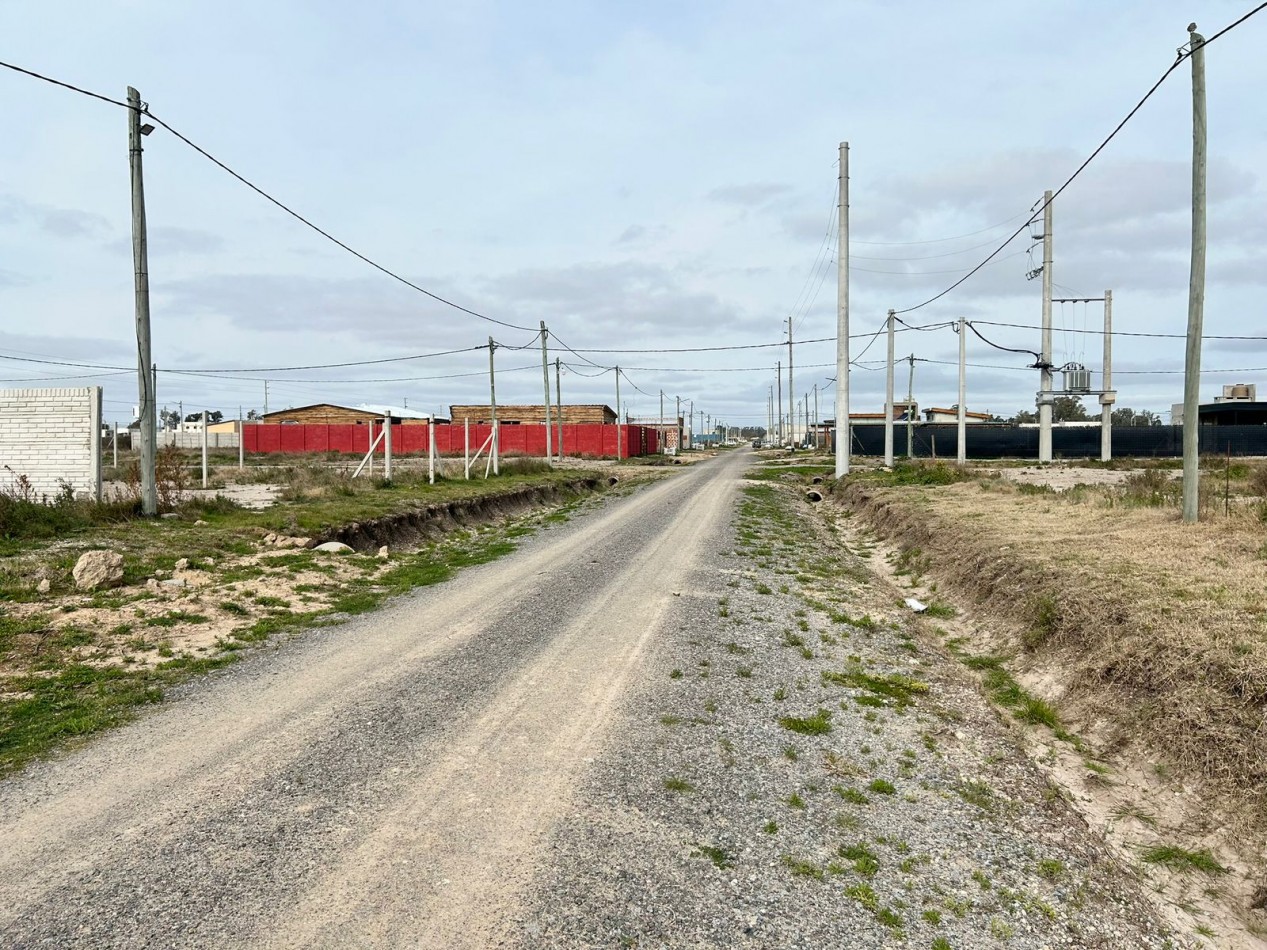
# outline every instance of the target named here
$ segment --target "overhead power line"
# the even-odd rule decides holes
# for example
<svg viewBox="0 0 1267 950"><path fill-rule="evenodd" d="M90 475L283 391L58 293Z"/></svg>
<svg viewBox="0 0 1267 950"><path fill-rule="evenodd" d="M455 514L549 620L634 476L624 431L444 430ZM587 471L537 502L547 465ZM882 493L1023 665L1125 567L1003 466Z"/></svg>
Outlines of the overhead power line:
<svg viewBox="0 0 1267 950"><path fill-rule="evenodd" d="M900 313L909 313L922 308L949 294L977 273L1007 247L1016 237L1025 232L1031 223L1090 165L1178 67L1191 55L1191 50L1180 49L1175 60L1163 73L1136 104L1097 147L1053 193L1051 197L1032 213L1026 221L979 263L943 290L916 305L895 312ZM1267 7L1265 1L1203 42L1205 47Z"/></svg>
<svg viewBox="0 0 1267 950"><path fill-rule="evenodd" d="M162 118L153 114L146 103L141 110L152 121L165 129L187 146L290 216L340 248L394 280L446 306L482 320L508 328L530 332L533 328L517 325L471 309L419 285L362 253L319 226L259 186L180 132ZM1 60L0 65L18 73L118 106L130 108L128 103L36 72Z"/></svg>

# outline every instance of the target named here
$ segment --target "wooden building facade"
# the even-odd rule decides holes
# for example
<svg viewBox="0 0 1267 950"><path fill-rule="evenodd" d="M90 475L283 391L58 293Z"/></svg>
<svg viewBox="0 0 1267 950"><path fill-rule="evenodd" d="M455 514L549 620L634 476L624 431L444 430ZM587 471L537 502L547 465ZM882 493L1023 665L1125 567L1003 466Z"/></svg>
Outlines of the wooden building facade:
<svg viewBox="0 0 1267 950"><path fill-rule="evenodd" d="M606 405L598 404L586 405L564 404L562 408L562 422L566 425L601 424L613 425L618 421L615 411ZM497 419L500 425L542 425L546 422L545 405L499 405L497 407ZM485 424L491 422L491 413L489 404L477 405L450 405L450 417L454 424L461 424L468 419L471 424ZM557 425L559 407L551 406L550 422Z"/></svg>

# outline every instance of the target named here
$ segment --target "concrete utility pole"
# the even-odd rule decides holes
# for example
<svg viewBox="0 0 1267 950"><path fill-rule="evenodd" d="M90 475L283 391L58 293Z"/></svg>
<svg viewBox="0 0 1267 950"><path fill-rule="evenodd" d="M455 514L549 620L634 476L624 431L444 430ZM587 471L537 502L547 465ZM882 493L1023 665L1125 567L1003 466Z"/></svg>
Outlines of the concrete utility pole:
<svg viewBox="0 0 1267 950"><path fill-rule="evenodd" d="M1192 72L1193 117L1192 200L1192 230L1187 335L1185 361L1183 444L1182 519L1186 524L1198 521L1199 453L1199 393L1206 255L1206 142L1207 136L1204 49L1205 38L1197 33L1195 23L1189 25Z"/></svg>
<svg viewBox="0 0 1267 950"><path fill-rule="evenodd" d="M1102 387L1105 391L1100 395L1101 409L1101 461L1110 461L1112 456L1112 422L1111 418L1115 394L1112 389L1112 290L1106 290L1104 294L1103 361Z"/></svg>
<svg viewBox="0 0 1267 950"><path fill-rule="evenodd" d="M837 258L838 262L838 284L836 406L835 474L838 478L848 474L850 466L850 444L849 341L849 180L848 169L849 147L847 141L839 144L839 213Z"/></svg>
<svg viewBox="0 0 1267 950"><path fill-rule="evenodd" d="M695 416L693 406L693 398L690 402L689 427L687 445L693 447L694 443L694 420Z"/></svg>
<svg viewBox="0 0 1267 950"><path fill-rule="evenodd" d="M142 513L147 516L157 515L156 454L157 445L156 395L152 382L151 364L152 360L148 270L148 256L141 139L153 130L153 125L141 124L142 106L139 93L134 87L127 87L129 113L129 145L134 273L135 317L138 351L138 373L140 465Z"/></svg>
<svg viewBox="0 0 1267 950"><path fill-rule="evenodd" d="M778 433L778 442L781 447L784 442L784 434L782 408L782 387L781 362L776 362L776 378L778 391L776 405L778 412L778 419L777 423Z"/></svg>
<svg viewBox="0 0 1267 950"><path fill-rule="evenodd" d="M796 430L796 418L794 406L793 352L793 328L792 319L790 315L787 319L789 364L788 380L789 386L789 422L791 430L790 437L794 445L797 441Z"/></svg>
<svg viewBox="0 0 1267 950"><path fill-rule="evenodd" d="M201 450L202 472L202 486L205 490L208 486L208 431L209 427L208 412L204 409L201 416L202 430Z"/></svg>
<svg viewBox="0 0 1267 950"><path fill-rule="evenodd" d="M964 465L966 461L966 319L961 317L958 324L959 344L959 366L957 420L957 461L959 465Z"/></svg>
<svg viewBox="0 0 1267 950"><path fill-rule="evenodd" d="M263 411L263 415L267 415L269 411L268 406L268 401L269 395L268 388L269 384L267 380L264 380L264 390Z"/></svg>
<svg viewBox="0 0 1267 950"><path fill-rule="evenodd" d="M544 393L545 429L545 456L548 461L552 458L552 446L550 392L548 366L548 331L543 319L540 323L540 332Z"/></svg>
<svg viewBox="0 0 1267 950"><path fill-rule="evenodd" d="M384 420L384 478L390 482L392 476L393 450L392 437L393 433L392 418L389 411Z"/></svg>
<svg viewBox="0 0 1267 950"><path fill-rule="evenodd" d="M894 341L895 310L889 309L887 323L887 351L884 444L884 466L891 468L894 463Z"/></svg>
<svg viewBox="0 0 1267 950"><path fill-rule="evenodd" d="M239 468L241 471L244 467L244 432L243 411L241 405L239 408L238 427L237 425L239 448Z"/></svg>
<svg viewBox="0 0 1267 950"><path fill-rule="evenodd" d="M680 397L675 397L676 402L675 421L675 428L677 431L677 447L679 454L682 450L682 433L680 405Z"/></svg>
<svg viewBox="0 0 1267 950"><path fill-rule="evenodd" d="M556 356L556 393L558 458L560 462L563 461L564 455L563 432L563 410L561 398L561 359Z"/></svg>
<svg viewBox="0 0 1267 950"><path fill-rule="evenodd" d="M618 365L615 367L616 413L617 437L617 443L616 456L618 461L622 459L623 446L621 412L620 379L620 369Z"/></svg>
<svg viewBox="0 0 1267 950"><path fill-rule="evenodd" d="M906 415L907 419L906 431L907 441L906 456L908 460L913 459L913 381L915 358L914 353L908 357L909 363L908 390Z"/></svg>
<svg viewBox="0 0 1267 950"><path fill-rule="evenodd" d="M660 452L664 455L665 447L665 431L663 410L664 400L664 395L663 390L659 390L659 419L660 441Z"/></svg>
<svg viewBox="0 0 1267 950"><path fill-rule="evenodd" d="M821 448L820 439L819 409L818 387L816 382L813 387L814 399L814 446L816 452Z"/></svg>
<svg viewBox="0 0 1267 950"><path fill-rule="evenodd" d="M1053 389L1052 356L1052 274L1053 227L1052 191L1048 190L1044 192L1043 222L1042 309L1041 366L1041 390L1038 402L1039 434L1039 462L1048 463L1052 461L1052 420L1053 398L1051 394Z"/></svg>
<svg viewBox="0 0 1267 950"><path fill-rule="evenodd" d="M494 358L496 343L491 335L488 339L489 362L490 400L491 443L490 448L494 475L499 475L499 469L496 408L495 381L495 362Z"/></svg>

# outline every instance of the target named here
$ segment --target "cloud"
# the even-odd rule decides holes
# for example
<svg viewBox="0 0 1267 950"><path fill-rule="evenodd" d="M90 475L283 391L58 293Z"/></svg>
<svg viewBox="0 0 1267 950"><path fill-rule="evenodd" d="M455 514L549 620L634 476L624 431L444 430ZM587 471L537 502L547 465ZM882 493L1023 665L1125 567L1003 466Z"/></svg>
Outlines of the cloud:
<svg viewBox="0 0 1267 950"><path fill-rule="evenodd" d="M766 204L772 199L786 194L792 191L791 186L775 183L749 183L715 188L706 194L706 200L748 208L755 208Z"/></svg>
<svg viewBox="0 0 1267 950"><path fill-rule="evenodd" d="M0 224L31 225L49 235L66 239L99 238L112 233L112 226L106 218L96 213L77 209L58 208L53 206L28 202L14 195L0 196Z"/></svg>
<svg viewBox="0 0 1267 950"><path fill-rule="evenodd" d="M554 326L565 327L579 339L612 341L617 346L642 334L647 345L654 346L656 342L687 337L698 339L701 332L714 332L723 327L727 335L747 329L757 331L768 330L768 318L754 318L712 292L688 286L689 270L642 262L627 261L612 263L583 263L560 268L540 268L521 270L486 281L489 299L501 300Z"/></svg>

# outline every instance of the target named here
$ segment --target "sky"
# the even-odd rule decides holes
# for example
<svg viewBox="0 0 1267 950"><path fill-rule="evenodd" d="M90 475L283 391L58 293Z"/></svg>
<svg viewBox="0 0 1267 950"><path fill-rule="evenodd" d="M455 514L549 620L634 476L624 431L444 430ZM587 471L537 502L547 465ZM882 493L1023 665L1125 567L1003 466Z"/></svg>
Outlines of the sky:
<svg viewBox="0 0 1267 950"><path fill-rule="evenodd" d="M121 100L135 85L152 114L325 231L419 287L501 323L455 310L375 269L280 210L161 127L143 141L153 341L160 407L224 411L269 409L318 403L391 403L447 416L449 404L488 401L488 337L494 337L499 403L542 401L539 323L550 327L550 361L561 358L563 401L616 403L615 365L620 365L622 409L638 417L670 414L677 398L713 423L764 426L780 360L787 406L787 318L794 333L794 396L835 415L838 143L850 142L850 306L852 411L881 411L884 399L884 336L867 345L890 309L909 310L948 287L1017 230L1023 232L986 267L940 300L901 315L908 324L940 326L964 317L999 347L1039 349L1040 280L1025 276L1042 262L1026 223L1043 192L1065 181L1173 62L1193 19L1208 37L1253 8L1251 0L1068 2L643 2L241 2L0 0L0 60ZM0 296L0 386L104 386L105 419L126 425L138 400L126 109L0 68ZM1191 70L1185 61L1053 206L1053 279L1058 297L1099 297L1112 288L1117 404L1163 415L1182 397L1190 244ZM1267 169L1267 10L1207 47L1209 158L1207 336L1265 336ZM1034 406L1033 356L992 348L973 334L968 341L967 408L1007 416ZM924 407L956 404L958 335L944 327L896 334L897 359L914 355L914 397ZM1267 340L1205 340L1202 399L1234 382L1267 383ZM1100 326L1101 303L1053 305L1054 362L1102 366ZM910 363L897 364L897 394L904 396Z"/></svg>

